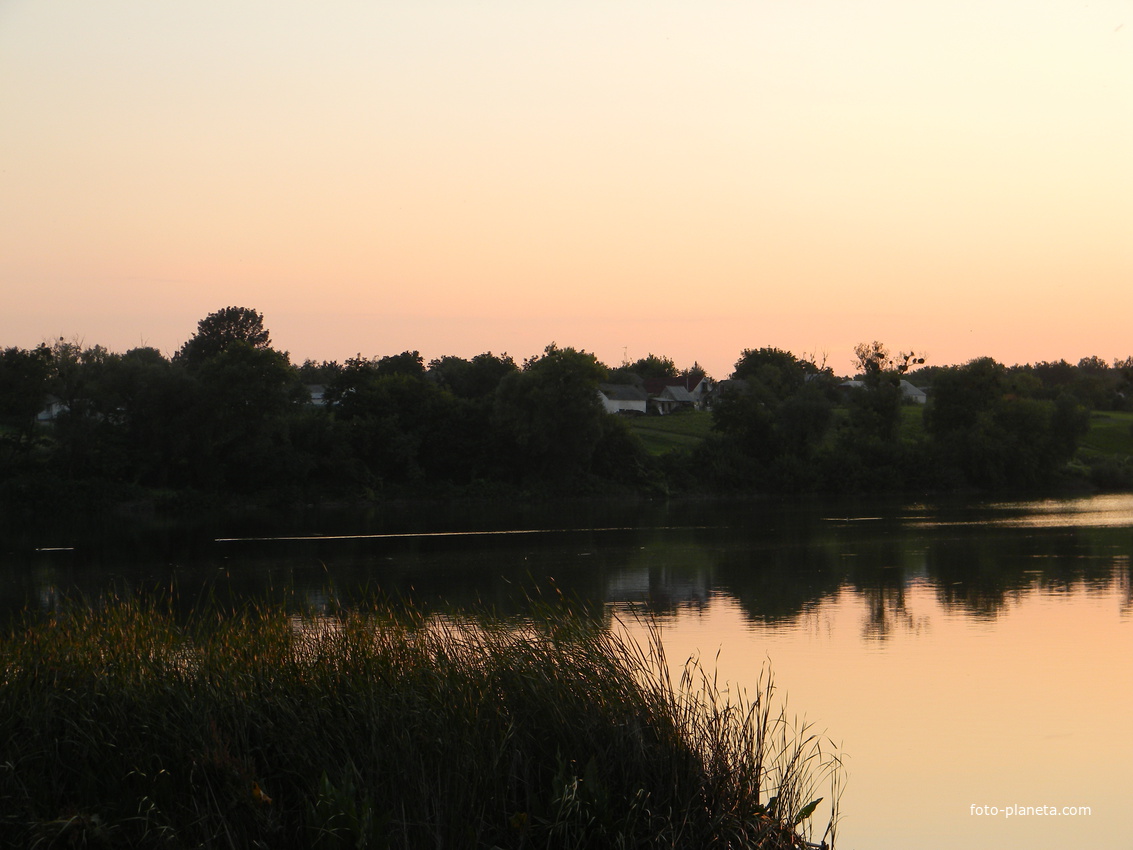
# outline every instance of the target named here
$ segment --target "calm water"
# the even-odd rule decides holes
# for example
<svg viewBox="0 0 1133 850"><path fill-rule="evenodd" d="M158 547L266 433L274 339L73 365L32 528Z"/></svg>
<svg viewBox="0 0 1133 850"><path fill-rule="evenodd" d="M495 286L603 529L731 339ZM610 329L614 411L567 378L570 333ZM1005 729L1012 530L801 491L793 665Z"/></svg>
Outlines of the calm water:
<svg viewBox="0 0 1133 850"><path fill-rule="evenodd" d="M174 586L187 605L204 593L238 597L271 595L314 603L357 598L364 589L399 594L423 606L489 606L508 616L524 617L530 595L562 596L606 613L651 612L662 625L667 653L676 665L692 654L716 661L721 676L739 688L752 685L767 662L788 705L841 745L848 769L838 846L844 849L1133 846L1127 813L1133 760L1133 579L1133 495L1078 500L980 504L808 503L804 504L578 505L499 509L398 509L364 515L305 516L260 518L192 528L136 529L119 523L100 529L9 534L0 557L0 606L8 613L24 605L49 611L63 594ZM1008 814L1009 806L1089 807L1089 815Z"/></svg>

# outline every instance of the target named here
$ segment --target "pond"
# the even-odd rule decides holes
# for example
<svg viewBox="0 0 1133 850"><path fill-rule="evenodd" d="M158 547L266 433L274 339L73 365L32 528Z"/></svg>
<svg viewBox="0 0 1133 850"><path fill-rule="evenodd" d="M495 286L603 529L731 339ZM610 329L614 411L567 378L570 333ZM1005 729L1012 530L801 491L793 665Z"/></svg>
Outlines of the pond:
<svg viewBox="0 0 1133 850"><path fill-rule="evenodd" d="M1133 495L1050 501L976 503L812 502L583 503L522 506L402 506L365 513L311 513L282 518L256 516L209 526L87 529L10 533L0 561L0 608L8 614L25 605L47 611L66 594L172 587L187 606L206 593L235 598L277 596L316 606L357 599L365 592L393 593L424 607L490 608L507 617L529 616L534 595L616 615L631 624L643 612L659 623L671 663L697 655L737 689L752 688L767 664L787 705L840 746L846 765L837 847L864 850L1009 846L1056 848L1127 841L1128 766L1133 760L1133 579Z"/></svg>

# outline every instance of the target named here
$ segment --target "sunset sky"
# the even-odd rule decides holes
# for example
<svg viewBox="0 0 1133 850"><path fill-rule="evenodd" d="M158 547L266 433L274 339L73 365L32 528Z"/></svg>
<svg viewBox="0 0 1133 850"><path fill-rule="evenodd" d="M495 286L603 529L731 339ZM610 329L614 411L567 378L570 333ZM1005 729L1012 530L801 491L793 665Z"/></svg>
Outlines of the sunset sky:
<svg viewBox="0 0 1133 850"><path fill-rule="evenodd" d="M506 351L521 360L552 342L591 350L610 365L655 352L725 377L742 349L772 345L823 358L839 373L849 372L854 343L876 339L946 365L989 354L1004 363L1133 355L1133 0L856 0L641 1L637 0L393 0L331 3L231 0L0 0L0 346L31 346L64 335L119 351L147 343L172 354L208 312L233 304L262 311L276 344L298 362L419 350L426 358Z"/></svg>

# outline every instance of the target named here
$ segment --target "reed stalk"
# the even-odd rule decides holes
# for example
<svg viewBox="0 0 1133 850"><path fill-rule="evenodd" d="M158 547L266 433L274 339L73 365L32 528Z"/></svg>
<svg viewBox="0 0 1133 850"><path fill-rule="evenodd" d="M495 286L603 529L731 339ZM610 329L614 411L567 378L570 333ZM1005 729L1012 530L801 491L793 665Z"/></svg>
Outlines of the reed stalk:
<svg viewBox="0 0 1133 850"><path fill-rule="evenodd" d="M169 604L117 599L98 604L74 604L45 622L24 621L0 639L0 846L75 846L339 848L801 847L814 812L818 783L838 782L839 761L821 739L773 708L771 676L765 675L754 698L726 699L713 676L693 661L674 682L656 628L639 644L625 630L551 610L525 624L421 614L380 602L327 615L291 614L281 605L249 606L232 613L208 606L187 618L175 616Z"/></svg>

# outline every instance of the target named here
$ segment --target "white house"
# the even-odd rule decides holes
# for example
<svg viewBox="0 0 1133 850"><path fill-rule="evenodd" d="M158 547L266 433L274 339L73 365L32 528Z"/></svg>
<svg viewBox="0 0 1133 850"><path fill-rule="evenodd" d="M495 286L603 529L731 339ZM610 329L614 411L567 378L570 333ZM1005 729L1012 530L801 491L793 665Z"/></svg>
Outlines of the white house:
<svg viewBox="0 0 1133 850"><path fill-rule="evenodd" d="M906 380L902 379L899 385L902 396L902 400L911 403L922 404L926 404L927 400L927 395L923 390L916 387ZM864 382L859 380L848 380L841 383L840 386L847 389L859 389L865 386Z"/></svg>
<svg viewBox="0 0 1133 850"><path fill-rule="evenodd" d="M927 395L924 390L917 388L906 380L901 380L900 386L904 400L919 404L927 404Z"/></svg>
<svg viewBox="0 0 1133 850"><path fill-rule="evenodd" d="M48 395L44 402L45 406L37 415L36 420L40 423L47 424L52 423L62 414L67 412L69 408L62 400L53 395Z"/></svg>
<svg viewBox="0 0 1133 850"><path fill-rule="evenodd" d="M676 385L665 385L658 393L651 395L649 401L654 410L660 414L667 414L682 408L692 409L696 408L696 400L689 391L682 386Z"/></svg>
<svg viewBox="0 0 1133 850"><path fill-rule="evenodd" d="M609 413L638 412L643 414L647 412L648 396L644 390L632 385L600 384L598 390L604 409Z"/></svg>
<svg viewBox="0 0 1133 850"><path fill-rule="evenodd" d="M659 413L668 413L680 408L703 409L707 407L708 398L712 388L712 383L705 375L697 377L694 372L694 376L687 376L645 381L645 388L648 393L652 407Z"/></svg>
<svg viewBox="0 0 1133 850"><path fill-rule="evenodd" d="M310 405L318 407L325 407L327 403L325 397L325 385L321 384L307 384L305 385L310 397Z"/></svg>

